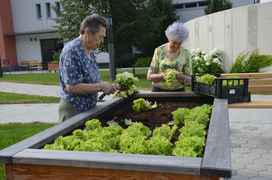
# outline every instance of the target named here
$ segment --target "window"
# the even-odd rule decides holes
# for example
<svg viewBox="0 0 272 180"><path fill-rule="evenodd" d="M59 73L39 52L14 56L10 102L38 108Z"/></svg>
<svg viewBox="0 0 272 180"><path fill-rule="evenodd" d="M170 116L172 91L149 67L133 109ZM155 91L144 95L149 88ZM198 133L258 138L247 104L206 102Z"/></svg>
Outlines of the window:
<svg viewBox="0 0 272 180"><path fill-rule="evenodd" d="M209 2L201 2L200 1L199 6L208 6L209 4Z"/></svg>
<svg viewBox="0 0 272 180"><path fill-rule="evenodd" d="M46 3L45 6L46 4L46 8L47 18L51 18L51 12L50 3Z"/></svg>
<svg viewBox="0 0 272 180"><path fill-rule="evenodd" d="M36 4L36 6L37 18L40 19L42 18L41 7L41 5L40 4Z"/></svg>
<svg viewBox="0 0 272 180"><path fill-rule="evenodd" d="M175 9L182 9L184 5L182 4L176 4L175 7Z"/></svg>
<svg viewBox="0 0 272 180"><path fill-rule="evenodd" d="M56 1L55 6L60 13L61 11L61 7L59 2L57 2ZM58 18L58 15L56 11L57 16Z"/></svg>
<svg viewBox="0 0 272 180"><path fill-rule="evenodd" d="M188 8L197 7L197 4L195 3L187 3L189 4L185 4L185 8Z"/></svg>

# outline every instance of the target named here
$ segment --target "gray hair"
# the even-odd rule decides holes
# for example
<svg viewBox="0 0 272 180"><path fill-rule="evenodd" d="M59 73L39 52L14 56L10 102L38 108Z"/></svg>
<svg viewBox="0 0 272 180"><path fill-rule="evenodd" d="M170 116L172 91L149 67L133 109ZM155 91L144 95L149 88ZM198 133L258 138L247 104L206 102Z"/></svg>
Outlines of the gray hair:
<svg viewBox="0 0 272 180"><path fill-rule="evenodd" d="M107 29L109 27L109 23L108 23L107 19L95 13L91 15L86 17L81 23L80 30L80 34L84 34L86 28L90 28L89 29L92 34L96 34L100 29L100 25Z"/></svg>
<svg viewBox="0 0 272 180"><path fill-rule="evenodd" d="M173 23L174 24L169 25L165 32L167 38L168 38L172 37L175 41L180 42L185 40L188 39L189 35L189 33L187 29L181 22L177 21Z"/></svg>

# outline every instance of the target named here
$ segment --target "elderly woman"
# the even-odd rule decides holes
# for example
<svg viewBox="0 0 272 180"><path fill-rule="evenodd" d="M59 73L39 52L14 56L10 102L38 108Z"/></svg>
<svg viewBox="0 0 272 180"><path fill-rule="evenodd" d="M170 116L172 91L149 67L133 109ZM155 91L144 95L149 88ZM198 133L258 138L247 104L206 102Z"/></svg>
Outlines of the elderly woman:
<svg viewBox="0 0 272 180"><path fill-rule="evenodd" d="M167 38L169 42L160 46L155 49L154 55L147 74L147 80L152 82L152 92L161 92L165 91L169 92L178 91L185 91L185 85L191 85L191 81L192 69L191 65L190 52L182 46L182 43L188 38L189 34L188 30L184 26L181 22L176 21L172 25L168 26L167 30L165 32ZM165 70L170 68L179 72L176 75L176 80L173 81L170 86L166 85L164 79L167 75Z"/></svg>
<svg viewBox="0 0 272 180"><path fill-rule="evenodd" d="M79 113L90 109L96 106L98 97L98 92L103 92L108 95L114 93L116 89L120 89L119 85L115 86L111 84L107 83L101 81L97 63L93 50L97 48L104 40L106 30L109 26L107 20L97 14L93 14L85 18L82 22L80 28L80 34L77 38L65 45L62 51L60 56L59 71L60 87L61 99L58 110L59 118L60 121L63 121Z"/></svg>

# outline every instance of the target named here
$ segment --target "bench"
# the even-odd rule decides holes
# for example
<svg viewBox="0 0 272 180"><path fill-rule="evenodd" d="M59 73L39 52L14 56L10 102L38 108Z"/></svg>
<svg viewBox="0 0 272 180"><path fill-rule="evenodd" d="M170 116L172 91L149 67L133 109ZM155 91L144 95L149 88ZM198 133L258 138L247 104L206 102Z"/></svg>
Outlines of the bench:
<svg viewBox="0 0 272 180"><path fill-rule="evenodd" d="M17 66L22 68L22 71L24 67L28 69L28 63L33 63L37 61L20 61L22 62L18 64L19 65Z"/></svg>
<svg viewBox="0 0 272 180"><path fill-rule="evenodd" d="M267 72L269 73L239 73L225 74L221 74L222 78L226 78L229 76L237 76L241 78L249 78L249 81L248 92L272 92L272 72ZM272 108L272 100L251 100L251 102L245 102L229 104L228 107L231 108Z"/></svg>
<svg viewBox="0 0 272 180"><path fill-rule="evenodd" d="M32 74L32 70L34 69L39 70L37 69L42 69L44 74L44 67L42 63L43 62L29 62L28 65L28 74L30 70Z"/></svg>

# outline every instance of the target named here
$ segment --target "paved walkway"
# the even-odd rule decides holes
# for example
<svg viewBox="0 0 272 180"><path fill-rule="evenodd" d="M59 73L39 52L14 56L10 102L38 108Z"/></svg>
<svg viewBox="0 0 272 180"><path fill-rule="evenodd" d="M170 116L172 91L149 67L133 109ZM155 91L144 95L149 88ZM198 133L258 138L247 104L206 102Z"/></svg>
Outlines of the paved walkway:
<svg viewBox="0 0 272 180"><path fill-rule="evenodd" d="M229 117L230 135L233 176L230 180L272 180L272 109L229 109ZM14 104L10 105L0 105L0 124L20 122L21 123L34 122L41 121L39 122L58 123L58 117L57 113L58 103L53 103L49 104L22 104L18 105ZM39 95L60 97L59 92L59 86L36 85L0 82L0 91L5 92ZM272 95L252 95L251 99L272 99ZM113 97L111 96L106 96L105 100Z"/></svg>

